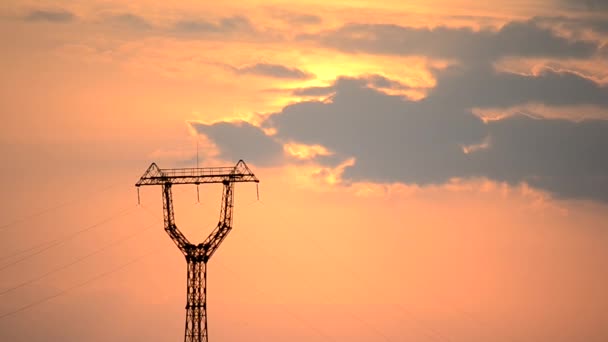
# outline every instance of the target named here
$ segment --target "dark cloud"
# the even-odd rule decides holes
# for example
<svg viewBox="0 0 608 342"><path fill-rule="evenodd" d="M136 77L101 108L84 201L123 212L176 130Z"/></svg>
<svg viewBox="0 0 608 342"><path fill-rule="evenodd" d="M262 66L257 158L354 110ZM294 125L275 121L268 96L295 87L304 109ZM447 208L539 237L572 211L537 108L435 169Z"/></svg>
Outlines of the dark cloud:
<svg viewBox="0 0 608 342"><path fill-rule="evenodd" d="M305 102L285 107L282 112L271 116L266 124L278 128L278 137L308 144L322 144L344 158L354 157L358 160L355 166L347 170L347 177L353 180L394 181L425 184L445 181L454 176L445 172L445 165L452 165L451 172L462 174L464 170L455 171L465 165L461 146L474 144L484 138L483 124L480 119L465 111L456 111L440 106L431 109L427 104L405 101L400 97L387 95L366 87L367 81L342 78L335 85L336 93L331 103Z"/></svg>
<svg viewBox="0 0 608 342"><path fill-rule="evenodd" d="M204 124L195 122L190 125L200 134L205 135L218 144L220 148L221 155L229 159L239 160L240 159L253 161L257 164L262 165L269 165L279 163L282 158L282 145L278 143L272 138L267 136L258 128L246 122L239 122L231 123L223 122L212 124Z"/></svg>
<svg viewBox="0 0 608 342"><path fill-rule="evenodd" d="M588 28L593 31L600 33L608 33L608 17L601 19L592 19L584 21L583 22L581 26Z"/></svg>
<svg viewBox="0 0 608 342"><path fill-rule="evenodd" d="M138 30L144 30L151 29L152 25L148 21L142 17L134 14L128 13L123 13L125 14L114 15L107 18L106 20L109 24L117 26L130 28Z"/></svg>
<svg viewBox="0 0 608 342"><path fill-rule="evenodd" d="M547 25L551 27L556 27L565 29L571 32L578 33L584 30L589 30L601 34L608 33L608 16L603 16L541 16L535 17L531 20L542 25Z"/></svg>
<svg viewBox="0 0 608 342"><path fill-rule="evenodd" d="M240 74L250 74L269 77L287 79L300 79L300 80L313 78L315 76L311 74L296 68L292 68L281 65L275 64L262 63L258 63L250 66L239 68L234 68L234 71Z"/></svg>
<svg viewBox="0 0 608 342"><path fill-rule="evenodd" d="M294 24L320 24L322 21L321 17L315 15L305 14L291 14L285 18L289 23Z"/></svg>
<svg viewBox="0 0 608 342"><path fill-rule="evenodd" d="M455 177L465 178L478 177L514 184L524 182L562 197L608 200L608 121L588 120L580 122L555 119L535 119L521 115L485 123L471 112L471 107L511 106L522 103L535 102L563 105L590 103L605 105L608 98L607 90L575 74L548 71L535 77L496 72L488 68L464 68L449 70L439 77L439 86L422 101L409 101L401 97L387 95L370 87L369 77L362 79L341 78L331 87L334 92L331 102L308 101L287 106L281 112L271 115L263 125L277 129L276 137L265 136L260 129L253 127L233 126L230 134L212 127L200 132L209 135L232 160L240 156L232 154L234 137L252 153L247 159L276 160L281 153L279 142L293 141L308 144L320 144L335 152L333 159L317 159L334 167L337 159L356 158L356 165L345 169L344 178L351 181L402 182L424 185L444 183ZM466 153L466 147L480 146ZM244 138L255 134L255 139Z"/></svg>
<svg viewBox="0 0 608 342"><path fill-rule="evenodd" d="M64 10L33 10L27 14L24 18L29 21L42 21L55 22L60 23L73 21L75 19L75 15L68 11Z"/></svg>
<svg viewBox="0 0 608 342"><path fill-rule="evenodd" d="M571 41L558 35L550 29L541 27L532 21L510 22L497 31L486 29L479 31L475 31L469 28L456 28L438 27L433 29L404 27L396 25L372 24L349 24L335 30L321 33L317 35L302 35L299 39L314 40L325 46L348 52L360 52L382 54L413 55L421 55L439 58L455 58L468 63L478 63L482 61L493 61L502 57L512 56L533 57L581 58L592 56L598 48L598 43L590 41Z"/></svg>
<svg viewBox="0 0 608 342"><path fill-rule="evenodd" d="M409 87L397 81L389 79L384 76L380 75L370 75L365 78L370 86L375 88L379 88L395 90L399 90L408 89Z"/></svg>
<svg viewBox="0 0 608 342"><path fill-rule="evenodd" d="M608 128L608 121L588 120L577 122L560 119L539 119L521 115L491 122L487 126L488 134L490 138L490 147L470 154L471 173L488 177L495 180L508 182L512 184L524 181L534 187L548 190L561 197L568 198L589 198L608 201Z"/></svg>
<svg viewBox="0 0 608 342"><path fill-rule="evenodd" d="M578 74L547 69L535 75L525 75L496 71L491 62L505 56L576 58L590 57L598 54L598 42L570 41L531 21L508 23L498 31L442 28L430 29L409 28L392 25L347 25L337 30L310 37L328 46L351 52L407 54L460 59L459 65L435 72L437 85L424 100L416 101L385 94L381 89L406 89L404 85L380 75L369 75L359 78L340 78L332 86L295 89L293 94L307 96L331 95L328 101L308 101L289 105L266 119L262 127L276 129L277 134L271 137L264 135L261 129L248 125L227 124L199 127L199 132L207 135L216 142L226 157L233 159L242 157L234 152L239 143L251 153L247 158L266 163L281 159L281 142L292 142L323 145L335 153L331 158L317 158L317 162L331 166L354 156L356 164L347 168L343 176L348 181L397 182L420 184L442 184L453 178L487 177L492 180L514 184L524 182L562 197L608 200L608 121L588 120L577 122L559 119L535 118L519 115L495 121L485 122L471 112L473 108L507 108L532 103L570 107L581 105L608 106L608 89Z"/></svg>
<svg viewBox="0 0 608 342"><path fill-rule="evenodd" d="M573 10L580 10L596 12L597 11L608 11L608 1L604 0L561 0L561 3L567 8Z"/></svg>
<svg viewBox="0 0 608 342"><path fill-rule="evenodd" d="M271 10L273 17L281 20L292 25L310 25L319 24L322 22L322 18L320 16L309 14L300 13L282 10L283 9L273 9Z"/></svg>
<svg viewBox="0 0 608 342"><path fill-rule="evenodd" d="M181 20L175 23L173 27L174 31L181 33L188 34L219 33L233 33L237 32L242 33L254 33L255 29L251 23L247 18L239 16L234 16L220 19L219 22L211 22L203 20Z"/></svg>
<svg viewBox="0 0 608 342"><path fill-rule="evenodd" d="M485 64L480 65L451 68L437 76L437 86L430 92L428 101L434 101L448 104L457 108L488 107L508 107L533 102L557 106L590 104L603 106L608 105L608 88L600 86L591 80L570 72L558 72L546 69L538 75L525 75L497 72L492 67Z"/></svg>

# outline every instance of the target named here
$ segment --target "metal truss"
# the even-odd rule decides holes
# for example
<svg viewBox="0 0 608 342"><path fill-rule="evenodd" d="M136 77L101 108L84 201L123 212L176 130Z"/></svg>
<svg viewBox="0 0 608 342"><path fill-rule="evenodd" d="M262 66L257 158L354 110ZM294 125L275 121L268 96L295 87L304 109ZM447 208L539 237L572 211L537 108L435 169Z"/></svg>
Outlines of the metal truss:
<svg viewBox="0 0 608 342"><path fill-rule="evenodd" d="M161 169L153 162L136 184L136 187L151 185L162 185L164 223L164 229L184 255L187 262L187 302L186 307L185 342L208 342L208 336L206 306L206 264L232 228L232 223L234 203L234 183L241 182L260 182L241 159L234 167L215 167L171 169ZM220 216L217 226L203 242L195 245L190 242L177 227L175 223L171 187L176 184L207 184L209 183L223 183L223 189Z"/></svg>

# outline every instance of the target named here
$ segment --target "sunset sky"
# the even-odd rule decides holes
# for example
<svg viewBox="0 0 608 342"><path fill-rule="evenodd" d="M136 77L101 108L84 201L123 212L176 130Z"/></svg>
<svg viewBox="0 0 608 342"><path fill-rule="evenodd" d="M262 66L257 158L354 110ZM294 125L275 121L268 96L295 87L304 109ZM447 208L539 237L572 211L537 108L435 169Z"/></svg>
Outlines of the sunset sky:
<svg viewBox="0 0 608 342"><path fill-rule="evenodd" d="M608 1L594 0L266 1L210 2L189 0L172 2L100 0L80 1L0 1L0 142L2 199L0 209L0 341L181 341L184 335L186 262L163 229L160 187L142 188L140 206L134 184L153 161L162 168L189 167L199 166L230 166L243 158L261 181L257 201L255 184L237 184L234 229L208 264L209 341L303 341L606 342L608 333ZM217 223L222 187L201 185L198 204L195 186L174 186L177 225L193 241L202 241Z"/></svg>

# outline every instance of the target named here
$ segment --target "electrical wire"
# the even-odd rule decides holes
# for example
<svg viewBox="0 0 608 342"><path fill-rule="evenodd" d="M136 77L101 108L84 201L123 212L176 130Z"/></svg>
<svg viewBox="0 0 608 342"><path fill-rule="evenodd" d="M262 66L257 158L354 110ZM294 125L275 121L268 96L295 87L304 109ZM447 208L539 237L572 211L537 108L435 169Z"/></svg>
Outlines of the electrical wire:
<svg viewBox="0 0 608 342"><path fill-rule="evenodd" d="M0 231L4 230L14 225L45 214L51 211L71 205L78 202L81 202L82 198L77 197L54 205L40 210L17 218L7 223L0 225ZM115 183L110 185L109 185L93 191L92 194L96 195L97 194L102 193L120 185L124 183ZM87 197L91 195L91 193L87 193Z"/></svg>
<svg viewBox="0 0 608 342"><path fill-rule="evenodd" d="M59 239L52 239L54 240L46 241L42 242L30 247L23 249L17 251L9 255L4 256L0 257L0 261L4 261L35 250L39 248L43 248L46 246L56 242Z"/></svg>
<svg viewBox="0 0 608 342"><path fill-rule="evenodd" d="M107 223L119 217L124 216L135 209L135 207L129 207L129 208L122 210L115 214L101 221L96 223L74 232L67 236L61 239L55 240L55 242L49 244L33 253L27 255L23 257L17 259L12 262L0 266L0 271L20 263L24 261L42 253L52 248L59 246L92 229Z"/></svg>
<svg viewBox="0 0 608 342"><path fill-rule="evenodd" d="M138 261L156 250L153 249L129 261L109 270L92 277L82 282L72 286L64 289L54 294L40 299L0 315L0 320L5 318L30 309L60 296L64 295L69 292L87 285L93 282L109 275L113 273L117 272Z"/></svg>
<svg viewBox="0 0 608 342"><path fill-rule="evenodd" d="M85 255L77 259L46 272L36 277L30 279L8 288L0 291L0 296L2 296L13 291L40 280L41 280L53 274L68 268L85 260L106 250L132 238L148 230L158 222L154 222L146 226L142 229L137 231L133 234L128 235L118 239L116 239L106 244L92 252Z"/></svg>
<svg viewBox="0 0 608 342"><path fill-rule="evenodd" d="M282 304L281 309L298 321L303 324L318 335L322 337L326 340L332 341L336 341L336 339L328 335L315 326L300 315L295 313L287 308L287 307ZM265 293L258 288L254 287L254 291L255 290L265 296ZM152 216L154 216L154 214L150 212L147 208L141 207L146 211ZM255 202L262 202L259 199L259 192L258 194L258 200ZM233 274L235 272L231 271Z"/></svg>

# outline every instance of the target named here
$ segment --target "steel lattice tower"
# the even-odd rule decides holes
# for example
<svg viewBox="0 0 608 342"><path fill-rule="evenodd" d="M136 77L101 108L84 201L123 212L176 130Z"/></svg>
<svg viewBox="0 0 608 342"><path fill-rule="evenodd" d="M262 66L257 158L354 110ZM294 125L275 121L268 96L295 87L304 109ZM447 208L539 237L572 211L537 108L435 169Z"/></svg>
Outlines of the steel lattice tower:
<svg viewBox="0 0 608 342"><path fill-rule="evenodd" d="M187 294L185 336L185 342L208 342L208 336L206 306L206 267L208 261L232 228L232 220L234 192L234 184L238 182L260 182L247 166L241 159L234 167L213 167L199 168L161 169L153 162L137 183L136 187L148 185L162 185L164 221L164 229L184 255L187 262ZM171 189L174 184L206 184L209 183L223 183L223 190L219 222L217 226L203 242L196 245L189 242L175 224Z"/></svg>

